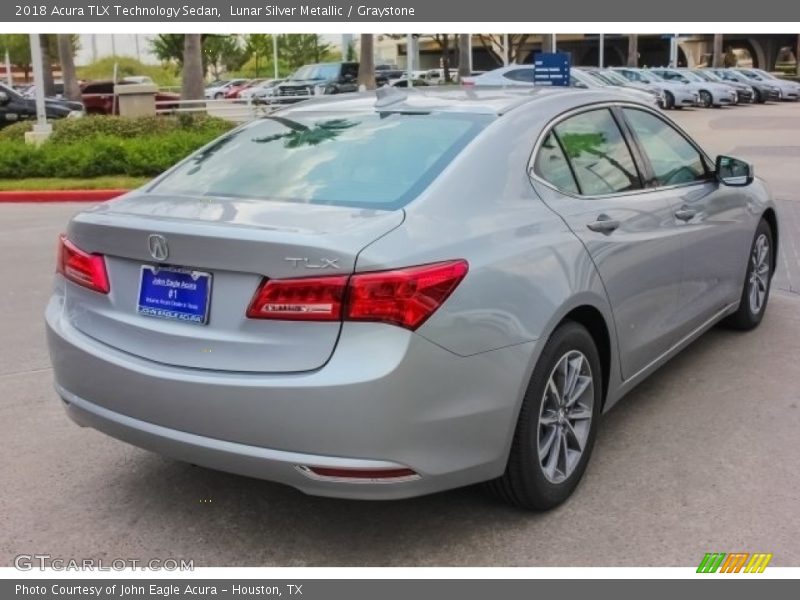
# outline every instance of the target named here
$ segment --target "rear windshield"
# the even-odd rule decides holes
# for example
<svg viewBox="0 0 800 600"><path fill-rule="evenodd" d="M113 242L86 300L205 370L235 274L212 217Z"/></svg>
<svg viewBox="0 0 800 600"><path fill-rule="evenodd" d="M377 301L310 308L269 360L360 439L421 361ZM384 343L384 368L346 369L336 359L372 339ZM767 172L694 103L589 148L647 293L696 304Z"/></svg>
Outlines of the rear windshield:
<svg viewBox="0 0 800 600"><path fill-rule="evenodd" d="M252 123L227 134L193 155L149 190L161 194L263 199L387 209L399 208L418 195L444 168L491 120L491 115L433 113L427 114L367 113L340 115L272 116Z"/></svg>

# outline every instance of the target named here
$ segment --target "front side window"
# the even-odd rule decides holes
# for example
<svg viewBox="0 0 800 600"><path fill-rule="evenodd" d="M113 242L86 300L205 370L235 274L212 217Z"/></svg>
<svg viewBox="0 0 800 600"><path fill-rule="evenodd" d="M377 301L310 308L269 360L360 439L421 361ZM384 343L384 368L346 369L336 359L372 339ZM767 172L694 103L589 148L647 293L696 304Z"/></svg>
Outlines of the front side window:
<svg viewBox="0 0 800 600"><path fill-rule="evenodd" d="M554 130L572 167L581 195L601 195L641 189L641 180L629 148L614 118L608 109L599 109L583 113L567 119L555 126Z"/></svg>
<svg viewBox="0 0 800 600"><path fill-rule="evenodd" d="M491 120L493 116L464 113L401 114L397 113L306 113L298 115L274 116L255 121L223 136L191 156L149 190L154 193L224 198L245 198L383 209L397 209L418 195Z"/></svg>
<svg viewBox="0 0 800 600"><path fill-rule="evenodd" d="M654 184L660 186L677 185L705 181L709 177L705 162L700 152L682 135L665 121L650 113L637 109L624 108L623 111L629 124L639 141L652 166L655 178Z"/></svg>

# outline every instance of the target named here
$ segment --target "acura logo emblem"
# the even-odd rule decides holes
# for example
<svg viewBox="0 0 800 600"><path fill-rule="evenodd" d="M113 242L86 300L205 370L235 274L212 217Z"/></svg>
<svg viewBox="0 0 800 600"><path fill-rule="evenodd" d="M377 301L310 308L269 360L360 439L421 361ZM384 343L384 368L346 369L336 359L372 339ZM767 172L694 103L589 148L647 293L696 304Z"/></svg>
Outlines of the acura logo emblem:
<svg viewBox="0 0 800 600"><path fill-rule="evenodd" d="M156 261L165 261L169 255L169 250L166 238L164 236L156 234L151 234L148 238L148 248L151 255Z"/></svg>

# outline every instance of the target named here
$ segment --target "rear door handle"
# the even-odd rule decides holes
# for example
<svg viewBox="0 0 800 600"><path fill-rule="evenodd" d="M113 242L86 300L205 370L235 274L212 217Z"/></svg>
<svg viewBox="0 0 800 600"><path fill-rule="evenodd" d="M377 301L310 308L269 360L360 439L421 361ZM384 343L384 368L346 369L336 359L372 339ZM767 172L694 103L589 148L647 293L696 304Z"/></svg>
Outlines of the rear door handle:
<svg viewBox="0 0 800 600"><path fill-rule="evenodd" d="M694 209L690 208L685 205L678 210L674 213L676 218L683 221L688 221L695 217L698 212Z"/></svg>
<svg viewBox="0 0 800 600"><path fill-rule="evenodd" d="M612 219L607 214L600 214L594 222L586 224L588 228L593 231L608 234L610 234L620 226L620 221Z"/></svg>

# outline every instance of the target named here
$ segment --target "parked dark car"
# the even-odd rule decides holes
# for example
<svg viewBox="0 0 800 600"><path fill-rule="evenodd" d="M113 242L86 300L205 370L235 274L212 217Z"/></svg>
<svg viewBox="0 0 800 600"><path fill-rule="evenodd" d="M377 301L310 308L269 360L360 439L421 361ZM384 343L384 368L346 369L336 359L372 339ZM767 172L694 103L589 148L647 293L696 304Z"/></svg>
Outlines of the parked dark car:
<svg viewBox="0 0 800 600"><path fill-rule="evenodd" d="M81 86L82 98L87 114L94 115L119 115L119 105L117 96L114 92L114 85L129 85L137 82L121 80L115 84L112 80L97 80L87 82ZM174 109L179 107L180 94L158 91L155 96L156 102L174 102L174 104L159 104L158 109Z"/></svg>
<svg viewBox="0 0 800 600"><path fill-rule="evenodd" d="M302 66L283 83L277 86L275 96L278 102L289 103L303 99L298 97L320 94L334 94L358 91L358 80L359 62L336 62L334 63L321 63Z"/></svg>
<svg viewBox="0 0 800 600"><path fill-rule="evenodd" d="M709 70L726 82L744 83L752 87L754 91L754 99L756 103L764 103L768 101L780 101L780 91L778 87L766 82L755 80L751 80L735 69L723 68L714 68Z"/></svg>
<svg viewBox="0 0 800 600"><path fill-rule="evenodd" d="M36 119L36 104L34 99L26 97L4 84L0 84L0 128L15 122L23 120ZM72 114L78 115L83 113L84 108L81 103L58 99L46 98L44 103L47 119L58 119L67 117Z"/></svg>

